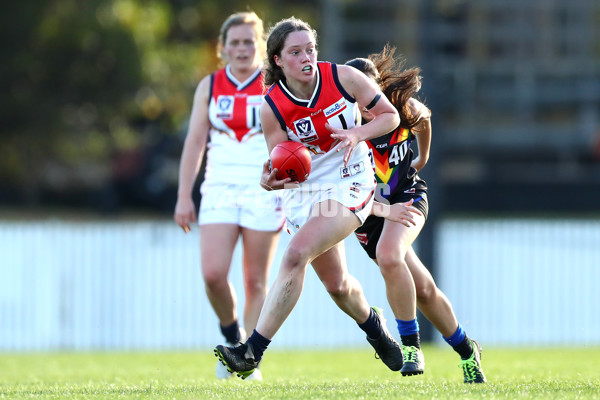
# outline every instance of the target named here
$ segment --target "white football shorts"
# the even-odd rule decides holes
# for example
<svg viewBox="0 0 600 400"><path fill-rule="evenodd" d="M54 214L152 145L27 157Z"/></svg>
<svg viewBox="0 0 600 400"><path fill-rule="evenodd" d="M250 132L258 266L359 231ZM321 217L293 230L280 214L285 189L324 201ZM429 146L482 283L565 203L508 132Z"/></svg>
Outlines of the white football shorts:
<svg viewBox="0 0 600 400"><path fill-rule="evenodd" d="M377 186L370 165L366 165L360 172L346 176L342 174L343 178L334 184L315 184L302 185L296 189L284 189L283 200L288 232L294 235L310 218L312 208L316 204L330 199L338 202L359 218L361 225L370 214L374 200L374 191Z"/></svg>
<svg viewBox="0 0 600 400"><path fill-rule="evenodd" d="M282 204L281 193L262 189L258 184L252 185L228 184L202 184L201 189L202 195L198 217L199 225L222 223L233 224L246 228L262 231L278 231L283 228L285 220Z"/></svg>

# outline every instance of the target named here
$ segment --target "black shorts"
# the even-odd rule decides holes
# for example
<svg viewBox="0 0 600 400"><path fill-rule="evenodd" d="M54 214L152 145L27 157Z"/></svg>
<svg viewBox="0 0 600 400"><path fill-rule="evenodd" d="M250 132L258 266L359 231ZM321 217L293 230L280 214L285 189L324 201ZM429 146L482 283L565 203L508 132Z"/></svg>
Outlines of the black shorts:
<svg viewBox="0 0 600 400"><path fill-rule="evenodd" d="M388 200L390 204L403 203L410 201L410 199L414 199L413 206L421 211L426 220L428 213L428 208L427 187L426 182L417 176L413 185L407 188L405 187L397 190L389 196ZM383 229L385 218L370 215L366 220L362 226L356 229L355 233L361 245L371 259L376 259L376 248Z"/></svg>

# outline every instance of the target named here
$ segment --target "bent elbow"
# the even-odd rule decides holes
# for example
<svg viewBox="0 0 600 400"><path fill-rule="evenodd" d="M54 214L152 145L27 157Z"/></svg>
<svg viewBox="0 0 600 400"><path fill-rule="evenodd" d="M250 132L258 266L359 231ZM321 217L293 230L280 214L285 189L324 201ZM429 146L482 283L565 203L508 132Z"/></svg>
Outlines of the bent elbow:
<svg viewBox="0 0 600 400"><path fill-rule="evenodd" d="M392 114L391 118L391 122L390 124L391 126L389 130L390 132L394 130L400 125L401 119L398 113L396 112Z"/></svg>

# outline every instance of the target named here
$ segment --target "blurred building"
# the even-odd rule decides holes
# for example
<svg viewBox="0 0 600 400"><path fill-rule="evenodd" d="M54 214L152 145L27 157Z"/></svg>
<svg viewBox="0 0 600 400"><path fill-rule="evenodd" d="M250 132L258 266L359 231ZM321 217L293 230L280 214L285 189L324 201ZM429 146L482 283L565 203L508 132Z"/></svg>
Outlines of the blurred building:
<svg viewBox="0 0 600 400"><path fill-rule="evenodd" d="M600 202L600 2L585 0L476 0L372 0L367 2L348 0L327 0L324 4L320 33L321 57L339 62L380 51L388 40L406 57L407 66L419 66L423 69L424 82L421 96L433 111L434 138L431 162L423 172L446 211L598 211Z"/></svg>

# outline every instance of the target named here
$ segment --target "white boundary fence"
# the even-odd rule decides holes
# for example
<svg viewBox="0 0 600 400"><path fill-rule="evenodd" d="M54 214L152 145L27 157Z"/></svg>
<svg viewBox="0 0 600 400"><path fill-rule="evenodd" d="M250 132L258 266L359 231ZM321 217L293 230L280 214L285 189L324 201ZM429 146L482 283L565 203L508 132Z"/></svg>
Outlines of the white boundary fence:
<svg viewBox="0 0 600 400"><path fill-rule="evenodd" d="M216 319L205 296L199 268L198 232L184 235L172 221L134 222L72 222L54 221L0 221L0 351L109 350L152 350L210 348L222 341ZM450 219L443 222L438 232L438 284L452 301L456 314L469 334L488 345L600 345L600 270L600 220L456 220ZM300 302L275 338L272 348L335 347L367 346L363 333L350 318L337 309L312 270L308 274ZM384 284L377 268L362 251L354 237L346 241L347 257L351 272L361 281L370 303L384 308L390 330L397 336L393 316L386 300ZM232 279L236 288L241 288L241 252L238 245L233 261ZM283 232L271 276L275 277L282 252L290 237ZM244 292L238 290L240 316Z"/></svg>
<svg viewBox="0 0 600 400"><path fill-rule="evenodd" d="M474 336L491 344L526 345L600 345L600 220L555 220L503 219L499 220L452 220L444 222L437 238L440 245L440 284L453 303L457 314Z"/></svg>

